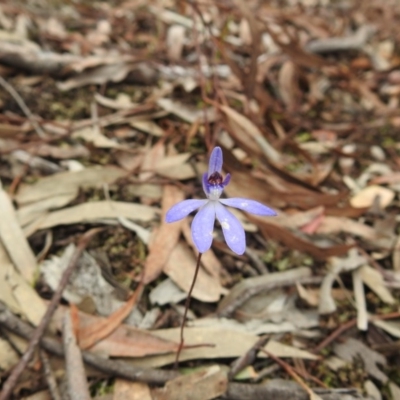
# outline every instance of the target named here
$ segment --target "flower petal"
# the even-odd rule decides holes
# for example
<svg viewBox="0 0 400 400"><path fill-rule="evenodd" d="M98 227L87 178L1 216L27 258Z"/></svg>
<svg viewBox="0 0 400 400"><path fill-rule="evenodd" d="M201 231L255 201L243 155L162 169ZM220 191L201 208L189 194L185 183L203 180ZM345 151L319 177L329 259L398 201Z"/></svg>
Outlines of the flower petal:
<svg viewBox="0 0 400 400"><path fill-rule="evenodd" d="M204 193L208 196L209 192L208 173L204 173L202 177L202 181L203 189Z"/></svg>
<svg viewBox="0 0 400 400"><path fill-rule="evenodd" d="M256 215L267 216L275 216L278 214L274 210L256 201L248 199L242 198L230 198L228 199L220 199L220 202L225 205L239 209Z"/></svg>
<svg viewBox="0 0 400 400"><path fill-rule="evenodd" d="M193 220L191 228L192 236L195 245L199 252L203 253L208 250L211 246L213 237L213 231L215 219L215 202L209 201L199 211L195 216Z"/></svg>
<svg viewBox="0 0 400 400"><path fill-rule="evenodd" d="M220 147L215 147L212 152L210 156L208 172L208 176L209 178L212 173L217 172L221 173L223 161L223 156L222 151Z"/></svg>
<svg viewBox="0 0 400 400"><path fill-rule="evenodd" d="M243 228L241 224L237 218L228 210L221 204L217 203L215 206L216 216L221 225L226 242L230 249L237 254L240 255L244 253L246 246L245 233Z"/></svg>
<svg viewBox="0 0 400 400"><path fill-rule="evenodd" d="M182 219L195 210L199 208L208 201L204 199L189 199L180 202L171 207L166 214L165 219L167 223L175 222Z"/></svg>
<svg viewBox="0 0 400 400"><path fill-rule="evenodd" d="M230 173L228 173L222 183L223 188L224 187L228 185L230 181L231 177Z"/></svg>

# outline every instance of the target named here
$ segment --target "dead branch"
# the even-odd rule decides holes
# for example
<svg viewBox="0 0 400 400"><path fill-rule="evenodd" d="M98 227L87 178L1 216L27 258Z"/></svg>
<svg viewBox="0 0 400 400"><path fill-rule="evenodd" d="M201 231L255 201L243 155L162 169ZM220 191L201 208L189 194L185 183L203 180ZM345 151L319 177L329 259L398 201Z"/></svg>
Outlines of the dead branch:
<svg viewBox="0 0 400 400"><path fill-rule="evenodd" d="M39 354L40 356L41 361L44 374L52 400L60 400L62 399L57 384L55 376L53 371L47 354L44 350L40 350Z"/></svg>
<svg viewBox="0 0 400 400"><path fill-rule="evenodd" d="M265 346L269 339L269 335L265 335L260 338L247 352L233 362L230 370L228 376L231 379L238 373L242 370L247 366L253 364L260 349Z"/></svg>
<svg viewBox="0 0 400 400"><path fill-rule="evenodd" d="M0 76L0 85L12 96L26 116L30 122L40 138L42 138L46 137L46 134L36 120L34 116L27 106L23 99L22 98L19 94L4 78Z"/></svg>

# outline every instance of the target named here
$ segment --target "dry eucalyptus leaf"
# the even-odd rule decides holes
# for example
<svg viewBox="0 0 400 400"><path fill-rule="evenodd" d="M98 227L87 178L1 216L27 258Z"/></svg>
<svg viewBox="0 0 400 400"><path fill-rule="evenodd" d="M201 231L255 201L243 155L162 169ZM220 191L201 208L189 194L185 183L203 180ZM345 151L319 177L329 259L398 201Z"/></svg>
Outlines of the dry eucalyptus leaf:
<svg viewBox="0 0 400 400"><path fill-rule="evenodd" d="M324 217L319 225L316 230L316 233L327 234L337 234L342 232L351 234L373 242L377 240L377 234L376 229L366 224L344 217L324 216Z"/></svg>
<svg viewBox="0 0 400 400"><path fill-rule="evenodd" d="M141 171L139 177L140 180L145 181L151 178L154 174L156 166L165 156L165 146L163 141L159 140L155 145L146 151L143 160L141 167Z"/></svg>
<svg viewBox="0 0 400 400"><path fill-rule="evenodd" d="M284 313L285 311L278 317L282 318L271 318L272 322L263 322L266 320L257 318L242 322L229 318L204 318L191 321L188 325L192 327L206 327L224 329L231 329L240 332L245 332L257 335L266 334L277 334L287 332L294 332L299 333L299 330L309 329L319 327L319 319L317 313L313 312L308 312L305 316L301 311Z"/></svg>
<svg viewBox="0 0 400 400"><path fill-rule="evenodd" d="M114 54L111 58L113 59L113 64L99 65L89 71L83 72L63 82L58 82L57 87L62 91L66 91L88 85L93 84L104 84L108 82L119 82L125 79L128 74L135 68L135 64L125 61L123 56Z"/></svg>
<svg viewBox="0 0 400 400"><path fill-rule="evenodd" d="M13 271L14 267L4 247L0 241L0 300L8 306L13 313L23 314L22 310L18 302L14 296L13 293L12 287L8 281L9 271Z"/></svg>
<svg viewBox="0 0 400 400"><path fill-rule="evenodd" d="M95 99L97 103L105 107L113 109L118 110L132 109L138 106L137 104L131 102L130 100L130 96L124 93L119 93L115 99L110 98L103 96L99 93L95 93L94 95L94 99Z"/></svg>
<svg viewBox="0 0 400 400"><path fill-rule="evenodd" d="M142 119L137 118L137 119L132 118L129 122L132 127L140 131L142 131L156 137L162 137L164 134L164 130L157 124L154 121Z"/></svg>
<svg viewBox="0 0 400 400"><path fill-rule="evenodd" d="M112 400L154 400L151 395L150 387L147 383L137 382L133 382L118 378L117 378L113 386L114 388Z"/></svg>
<svg viewBox="0 0 400 400"><path fill-rule="evenodd" d="M362 280L371 290L375 292L380 299L384 302L388 304L394 304L395 300L394 298L386 286L382 275L380 272L368 265L364 265L359 268L359 273Z"/></svg>
<svg viewBox="0 0 400 400"><path fill-rule="evenodd" d="M397 338L400 338L400 322L398 321L388 321L377 319L373 319L369 320L375 325L388 333L393 336Z"/></svg>
<svg viewBox="0 0 400 400"><path fill-rule="evenodd" d="M143 243L147 245L150 241L151 233L150 231L137 224L132 221L131 221L124 217L119 217L118 220L122 226L136 233L138 237L142 240Z"/></svg>
<svg viewBox="0 0 400 400"><path fill-rule="evenodd" d="M374 400L382 400L382 396L381 393L374 383L370 380L367 380L364 384L364 389L369 396Z"/></svg>
<svg viewBox="0 0 400 400"><path fill-rule="evenodd" d="M40 157L35 156L31 154L24 150L16 150L10 153L10 159L15 162L16 161L27 165L32 168L36 169L46 174L52 174L60 171L63 169L57 164L49 161Z"/></svg>
<svg viewBox="0 0 400 400"><path fill-rule="evenodd" d="M265 350L279 358L295 358L313 360L318 360L320 357L314 354L304 350L299 349L295 347L283 344L274 340L270 340L265 347L264 345Z"/></svg>
<svg viewBox="0 0 400 400"><path fill-rule="evenodd" d="M164 273L170 277L180 288L186 292L188 292L193 280L196 263L196 259L193 254L187 246L180 242L173 249L163 269ZM192 297L193 297L204 302L217 302L224 291L220 284L219 279L211 276L206 273L203 268L200 268L196 283L193 290Z"/></svg>
<svg viewBox="0 0 400 400"><path fill-rule="evenodd" d="M116 219L123 217L138 221L150 221L160 212L156 208L140 204L109 201L99 201L97 202L91 202L78 205L51 212L28 225L24 229L25 236L29 236L38 230L50 228L61 225L66 225L82 223L92 223L107 219Z"/></svg>
<svg viewBox="0 0 400 400"><path fill-rule="evenodd" d="M164 388L152 390L153 400L210 400L222 395L226 392L228 383L227 375L227 371L222 370L220 366L214 365L209 367L181 376L167 382Z"/></svg>
<svg viewBox="0 0 400 400"><path fill-rule="evenodd" d="M321 285L320 289L318 310L320 314L328 314L334 312L336 309L336 304L333 298L332 293L332 288L333 284L336 280L337 274L330 272L328 272L325 276Z"/></svg>
<svg viewBox="0 0 400 400"><path fill-rule="evenodd" d="M247 146L251 145L255 150L255 154L260 153L260 149L267 158L273 162L279 163L281 160L281 154L270 145L265 138L262 133L256 125L246 117L235 110L228 106L220 106L221 109L227 117L231 128L231 132L239 143L243 143Z"/></svg>
<svg viewBox="0 0 400 400"><path fill-rule="evenodd" d="M325 210L323 206L319 206L305 211L299 211L294 213L288 214L281 212L275 217L271 221L272 224L276 224L287 228L294 229L304 227L302 226L307 225L319 217L323 215Z"/></svg>
<svg viewBox="0 0 400 400"><path fill-rule="evenodd" d="M86 142L91 143L94 147L99 148L120 148L119 144L115 141L109 138L100 132L100 130L98 127L90 126L75 131L72 135L73 138L78 138L82 139Z"/></svg>
<svg viewBox="0 0 400 400"><path fill-rule="evenodd" d="M258 341L259 337L253 334L239 331L231 328L221 328L211 326L207 327L185 327L185 345L193 345L197 347L184 348L180 356L180 361L203 359L235 358L241 356ZM294 356L306 359L318 359L318 356L306 351L290 346L278 344L274 341L271 346L271 352L277 356L288 357ZM133 365L143 367L158 367L170 364L175 361L175 354L166 354L144 358L140 360L136 359L131 361ZM178 328L151 331L153 334L167 340L178 340L180 328ZM266 354L259 352L258 357L263 358L267 358ZM213 347L199 345L206 345L213 344Z"/></svg>
<svg viewBox="0 0 400 400"><path fill-rule="evenodd" d="M12 203L7 193L2 189L0 181L0 239L14 265L21 274L21 275L27 282L32 283L34 279L36 268L36 260L33 252L28 243L19 223Z"/></svg>
<svg viewBox="0 0 400 400"><path fill-rule="evenodd" d="M187 294L178 287L171 279L167 278L160 283L150 292L149 297L151 303L161 305L171 304L175 304L183 300L187 297Z"/></svg>
<svg viewBox="0 0 400 400"><path fill-rule="evenodd" d="M360 191L350 199L350 203L353 207L357 208L361 208L372 207L377 199L381 208L385 208L393 201L395 194L392 190L381 186L375 185L371 185L373 186L368 186Z"/></svg>
<svg viewBox="0 0 400 400"><path fill-rule="evenodd" d="M185 345L202 345L213 344L214 347L205 346L189 348L183 350L180 356L180 361L190 360L205 359L232 358L241 356L257 342L258 338L256 335L240 332L230 329L220 329L211 327L201 328L197 328L185 327ZM158 367L170 364L175 361L175 354L167 354L158 356L148 357L141 359L132 360L133 365L144 367ZM166 340L179 340L180 328L178 328L151 331L153 334ZM267 357L260 353L260 357Z"/></svg>
<svg viewBox="0 0 400 400"><path fill-rule="evenodd" d="M361 357L364 363L365 370L367 371L369 375L377 380L382 383L387 383L388 378L381 370L378 365L386 366L386 358L382 355L375 351L370 349L370 348L361 342L353 338L349 338L346 342L342 343L337 343L334 347L334 351L336 355L347 361L353 361L353 357Z"/></svg>
<svg viewBox="0 0 400 400"><path fill-rule="evenodd" d="M328 272L323 279L320 290L319 303L318 310L320 314L328 314L334 312L336 309L336 305L332 295L332 286L337 278L338 274L344 271L351 271L366 263L366 258L358 253L357 249L352 249L348 251L347 256L342 258L336 257L330 257L328 264Z"/></svg>
<svg viewBox="0 0 400 400"><path fill-rule="evenodd" d="M79 188L96 187L101 187L105 184L109 184L124 176L126 176L127 172L119 168L107 166L108 167L91 167L80 171L72 172L64 172L43 178L33 184L25 184L21 185L15 198L19 205L40 201L50 197L58 196L73 193L77 195Z"/></svg>
<svg viewBox="0 0 400 400"><path fill-rule="evenodd" d="M299 297L304 301L310 306L315 307L317 307L319 303L319 298L318 294L314 291L309 290L304 287L304 286L297 282L296 285Z"/></svg>
<svg viewBox="0 0 400 400"><path fill-rule="evenodd" d="M154 238L149 246L149 253L146 259L145 263L143 280L145 284L149 283L158 277L161 273L172 251L177 245L181 231L182 222L178 222L173 224L168 224L163 218L162 222ZM164 185L162 205L163 215L175 204L183 200L184 196L182 190L175 186L169 185Z"/></svg>
<svg viewBox="0 0 400 400"><path fill-rule="evenodd" d="M299 87L297 65L290 59L284 62L279 72L279 93L282 100L289 110L295 109L298 103L300 92Z"/></svg>
<svg viewBox="0 0 400 400"><path fill-rule="evenodd" d="M301 278L307 278L311 276L311 269L304 267L297 268L281 272L277 272L266 275L244 279L232 288L228 295L221 301L218 307L218 315L222 316L226 316L232 313L236 308L240 307L243 303L256 294L264 290L269 290L290 285L295 285Z"/></svg>
<svg viewBox="0 0 400 400"><path fill-rule="evenodd" d="M392 259L393 269L396 271L400 271L400 235L398 235L393 248Z"/></svg>
<svg viewBox="0 0 400 400"><path fill-rule="evenodd" d="M178 337L170 339L163 338L153 332L136 328L126 324L120 324L111 334L94 345L90 350L95 353L104 355L108 357L141 357L158 355L171 354L172 357L175 357L175 353L178 347ZM105 317L100 317L81 312L79 312L79 327L85 328L104 321ZM69 307L61 307L57 312L54 318L54 321L57 327L60 329L64 314L70 312Z"/></svg>
<svg viewBox="0 0 400 400"><path fill-rule="evenodd" d="M176 62L181 60L183 48L185 40L185 29L182 25L174 24L168 27L166 40L167 50L167 55L170 61Z"/></svg>
<svg viewBox="0 0 400 400"><path fill-rule="evenodd" d="M202 121L206 121L210 123L216 120L216 115L215 108L211 107L204 109L198 109L172 100L167 98L162 98L157 100L157 105L166 111L175 115L187 122L192 123L196 122L198 120Z"/></svg>
<svg viewBox="0 0 400 400"><path fill-rule="evenodd" d="M185 153L181 154L175 155L163 158L157 163L155 168L155 172L159 175L172 179L182 180L189 179L196 177L196 173L193 167L189 164L186 161L190 158L191 154L189 153Z"/></svg>
<svg viewBox="0 0 400 400"><path fill-rule="evenodd" d="M20 355L13 348L9 343L8 341L2 338L0 338L0 355L1 353L0 362L0 369L4 370L8 370L15 366L18 362L20 358Z"/></svg>
<svg viewBox="0 0 400 400"><path fill-rule="evenodd" d="M389 388L393 399L400 399L400 387L396 384L394 382L390 381L389 384Z"/></svg>
<svg viewBox="0 0 400 400"><path fill-rule="evenodd" d="M8 271L7 278L6 278L8 283L12 289L13 295L23 313L30 322L36 327L41 321L46 311L47 306L42 298L40 297L32 286L16 272L14 268L13 268Z"/></svg>
<svg viewBox="0 0 400 400"><path fill-rule="evenodd" d="M70 191L72 192L57 195L32 203L23 206L16 211L17 217L20 224L23 227L27 225L36 219L46 214L48 211L57 209L62 207L70 203L76 196L76 192Z"/></svg>

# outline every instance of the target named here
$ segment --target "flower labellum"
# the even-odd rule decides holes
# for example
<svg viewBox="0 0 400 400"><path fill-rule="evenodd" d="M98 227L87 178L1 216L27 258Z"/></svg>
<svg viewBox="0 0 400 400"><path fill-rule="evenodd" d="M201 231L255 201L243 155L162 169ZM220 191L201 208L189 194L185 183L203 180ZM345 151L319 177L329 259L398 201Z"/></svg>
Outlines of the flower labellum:
<svg viewBox="0 0 400 400"><path fill-rule="evenodd" d="M265 216L277 216L276 212L270 208L256 201L243 198L238 198L220 199L223 189L229 184L230 178L230 174L223 178L222 174L223 155L220 147L215 147L210 156L208 172L203 175L202 183L207 199L189 199L178 203L171 208L166 214L166 222L171 223L182 219L195 210L199 209L193 220L191 228L192 236L195 246L201 254L210 249L212 243L215 218L219 221L227 244L232 251L240 255L244 253L246 247L245 234L244 230L240 222L225 206L233 207L256 215Z"/></svg>

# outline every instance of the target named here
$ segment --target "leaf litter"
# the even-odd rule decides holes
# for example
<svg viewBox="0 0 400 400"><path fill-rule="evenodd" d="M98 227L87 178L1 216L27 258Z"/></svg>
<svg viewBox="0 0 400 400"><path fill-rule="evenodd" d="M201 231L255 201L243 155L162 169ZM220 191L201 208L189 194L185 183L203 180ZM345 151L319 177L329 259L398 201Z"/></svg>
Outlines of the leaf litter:
<svg viewBox="0 0 400 400"><path fill-rule="evenodd" d="M196 2L190 4L129 2L77 4L59 7L50 2L31 9L5 1L0 8L0 152L1 205L0 224L0 299L11 312L37 326L46 310L46 301L58 287L63 269L79 236L91 226L103 227L102 239L91 242L63 296L64 314L79 309L71 334L84 351L101 353L103 357L124 358L138 368L172 368L178 341L183 301L191 285L197 257L188 222L167 226L163 218L168 207L186 198L202 199L201 178L209 152L216 145L223 147L226 173L232 174L226 196L252 198L278 210L278 218L267 219L236 212L247 233L247 250L238 257L224 245L218 224L212 248L204 254L194 292L181 366L189 373L170 381L124 384L119 375L113 388L115 397L132 385L146 398L183 398L185 384L193 387L192 398L267 398L263 375L283 390L279 377L302 382L285 397L297 398L300 389L304 398L365 398L379 394L384 399L397 399L399 375L390 367L398 362L398 352L384 352L399 340L399 248L398 241L399 146L397 113L399 102L398 20L400 9L396 3L350 2L345 5L298 0L276 4ZM270 336L267 351L284 362L258 351L240 385L226 375L227 364L247 353L262 333ZM3 382L18 358L12 336L6 334L0 343ZM39 393L41 372L36 369L14 388L15 397L21 396L20 387L29 387L29 394ZM86 370L90 392L104 399L95 373ZM338 370L333 375L328 362L336 354ZM102 263L92 255L104 252L109 262ZM326 340L327 346L317 355L311 351ZM52 324L48 333L59 337ZM65 346L66 361L72 350ZM71 375L71 364L62 367Z"/></svg>

